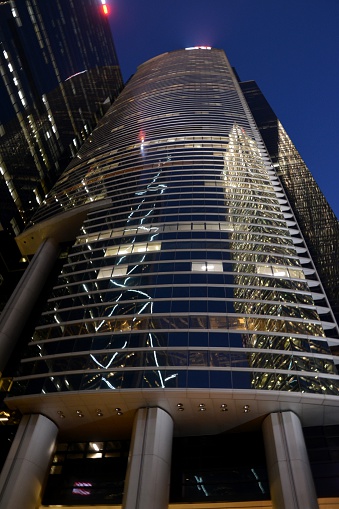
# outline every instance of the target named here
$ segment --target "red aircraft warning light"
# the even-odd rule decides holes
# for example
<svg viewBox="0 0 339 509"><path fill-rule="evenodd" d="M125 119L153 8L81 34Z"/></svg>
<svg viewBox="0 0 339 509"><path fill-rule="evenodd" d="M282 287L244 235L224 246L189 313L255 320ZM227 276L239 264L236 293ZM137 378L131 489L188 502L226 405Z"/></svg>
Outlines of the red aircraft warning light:
<svg viewBox="0 0 339 509"><path fill-rule="evenodd" d="M101 0L102 8L102 10L103 14L107 16L109 13L109 8L107 4L107 0Z"/></svg>

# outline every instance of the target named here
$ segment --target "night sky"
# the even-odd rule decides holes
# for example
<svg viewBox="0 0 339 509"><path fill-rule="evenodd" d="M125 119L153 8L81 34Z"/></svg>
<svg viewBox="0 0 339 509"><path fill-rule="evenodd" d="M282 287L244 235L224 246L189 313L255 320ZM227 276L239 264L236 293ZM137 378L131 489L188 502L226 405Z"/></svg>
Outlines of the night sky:
<svg viewBox="0 0 339 509"><path fill-rule="evenodd" d="M308 166L338 217L339 213L339 30L339 0L171 0L106 0L110 7L110 22L119 59L125 81L134 73L138 65L161 53L197 45L207 45L223 49L242 80L256 80Z"/></svg>

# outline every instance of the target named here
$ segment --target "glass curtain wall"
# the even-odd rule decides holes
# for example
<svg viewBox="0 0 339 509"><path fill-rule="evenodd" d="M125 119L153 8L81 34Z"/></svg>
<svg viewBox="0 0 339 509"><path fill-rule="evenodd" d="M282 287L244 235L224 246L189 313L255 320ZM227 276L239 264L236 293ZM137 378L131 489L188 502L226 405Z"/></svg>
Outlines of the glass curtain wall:
<svg viewBox="0 0 339 509"><path fill-rule="evenodd" d="M294 217L249 110L223 51L196 48L163 54L142 65L45 200L33 219L32 225L85 204L96 202L101 208L88 214L30 343L16 383L16 392L31 394L81 390L90 391L118 389L177 388L223 388L277 390L338 394L338 376L331 347L338 342L336 324Z"/></svg>

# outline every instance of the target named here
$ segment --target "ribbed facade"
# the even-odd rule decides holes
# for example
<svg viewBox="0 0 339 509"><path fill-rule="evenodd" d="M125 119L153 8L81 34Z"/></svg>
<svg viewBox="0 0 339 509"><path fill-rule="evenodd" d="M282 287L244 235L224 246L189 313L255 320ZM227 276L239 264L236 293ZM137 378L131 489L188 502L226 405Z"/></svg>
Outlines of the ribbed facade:
<svg viewBox="0 0 339 509"><path fill-rule="evenodd" d="M160 389L230 389L301 392L338 395L339 379L331 346L338 344L338 330L303 238L253 119L223 51L214 49L191 49L163 54L141 65L117 100L48 196L33 219L35 227L75 209L95 202L98 207L87 215L31 341L16 382L16 394L27 395L84 391L89 392Z"/></svg>

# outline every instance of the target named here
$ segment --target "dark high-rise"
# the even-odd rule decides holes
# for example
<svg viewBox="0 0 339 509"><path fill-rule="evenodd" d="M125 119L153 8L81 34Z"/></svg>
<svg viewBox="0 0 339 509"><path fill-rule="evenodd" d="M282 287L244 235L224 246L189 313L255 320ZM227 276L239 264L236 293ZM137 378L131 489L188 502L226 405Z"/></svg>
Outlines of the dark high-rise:
<svg viewBox="0 0 339 509"><path fill-rule="evenodd" d="M337 459L331 451L338 445L339 385L337 347L339 343L338 326L303 231L280 177L279 160L272 161L245 97L223 51L202 46L164 54L143 63L55 185L17 241L23 256L35 255L21 285L2 314L0 342L1 370L16 341L24 334L18 316L24 321L60 250L64 261L31 338L26 336L27 345L7 403L10 410L24 414L0 480L0 509L36 508L52 460L50 474L41 507L100 505L130 509L272 507L276 509L315 509L329 503L338 508Z"/></svg>
<svg viewBox="0 0 339 509"><path fill-rule="evenodd" d="M73 158L100 118L121 89L122 81L108 22L101 0L17 0L0 2L0 95L1 99L0 118L0 238L1 250L0 269L2 278L0 310L20 266L16 262L16 254L10 242L22 229L68 163Z"/></svg>

